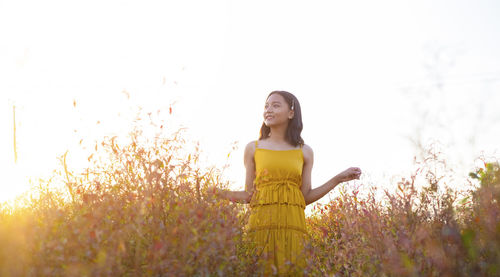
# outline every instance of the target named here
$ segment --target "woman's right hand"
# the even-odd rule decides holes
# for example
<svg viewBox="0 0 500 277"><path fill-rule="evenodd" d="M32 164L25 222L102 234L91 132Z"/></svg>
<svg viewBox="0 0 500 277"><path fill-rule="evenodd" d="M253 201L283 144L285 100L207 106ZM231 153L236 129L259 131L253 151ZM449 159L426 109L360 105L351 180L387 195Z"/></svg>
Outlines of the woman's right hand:
<svg viewBox="0 0 500 277"><path fill-rule="evenodd" d="M359 179L359 178L361 174L361 169L357 167L351 167L336 175L335 177L339 183L350 181L354 179Z"/></svg>

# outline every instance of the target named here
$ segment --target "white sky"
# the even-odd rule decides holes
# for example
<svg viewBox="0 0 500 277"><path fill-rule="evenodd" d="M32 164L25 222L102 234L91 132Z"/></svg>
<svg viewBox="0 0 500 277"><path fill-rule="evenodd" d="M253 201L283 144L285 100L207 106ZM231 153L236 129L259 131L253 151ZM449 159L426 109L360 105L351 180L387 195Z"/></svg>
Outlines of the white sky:
<svg viewBox="0 0 500 277"><path fill-rule="evenodd" d="M222 1L42 1L0 0L0 140L2 183L0 187L0 200L8 199L26 188L25 175L41 176L57 166L56 157L75 147L80 138L93 138L108 134L123 134L128 125L125 119L130 106L138 105L152 109L166 109L176 100L170 126L186 125L193 139L198 139L212 163L222 164L235 140L238 148L230 158L231 168L227 173L235 189L244 189L243 149L246 143L258 137L265 98L273 89L286 90L296 95L302 105L304 128L302 137L316 152L312 180L313 189L350 166L358 166L375 182L409 169L415 151L404 135L412 135L421 116L417 111L434 110L426 136L440 138L451 145L450 152L457 160L466 162L482 150L497 154L500 135L499 91L500 85L500 1ZM19 163L14 166L12 144L12 104L16 105ZM428 88L435 88L439 79L445 83L442 90L429 90L430 97L424 95ZM475 144L469 144L468 136L476 134Z"/></svg>

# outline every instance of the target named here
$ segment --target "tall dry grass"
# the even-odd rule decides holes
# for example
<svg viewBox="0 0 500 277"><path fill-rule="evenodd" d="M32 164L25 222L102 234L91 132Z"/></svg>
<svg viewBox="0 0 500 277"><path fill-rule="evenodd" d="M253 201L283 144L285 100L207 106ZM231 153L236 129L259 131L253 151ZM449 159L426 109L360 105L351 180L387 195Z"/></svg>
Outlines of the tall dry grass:
<svg viewBox="0 0 500 277"><path fill-rule="evenodd" d="M89 158L89 167L82 172L74 172L68 168L65 154L61 159L61 166L49 180L43 180L13 206L1 206L0 214L0 275L5 276L100 276L104 275L149 276L236 275L243 272L259 276L258 268L253 267L256 257L252 256L250 244L244 235L241 226L245 224L245 209L239 205L217 199L208 191L209 187L217 186L227 188L227 183L222 180L221 171L214 167L203 168L198 164L199 150L183 154L184 142L180 130L167 138L144 139L140 130L133 130L128 143L119 144L116 137L104 139L100 144L96 144L95 151ZM63 190L54 184L64 184Z"/></svg>
<svg viewBox="0 0 500 277"><path fill-rule="evenodd" d="M261 276L263 268L258 266L258 257L251 242L247 240L244 227L248 218L248 206L214 198L209 188L215 186L227 188L222 171L214 167L204 167L199 164L199 149L188 153L181 131L164 138L160 136L147 137L137 128L130 133L128 142L118 142L118 138L107 138L96 145L87 169L77 172L68 168L65 155L61 157L61 165L49 180L42 180L14 205L0 205L0 275L6 276ZM435 168L446 163L430 151L429 157L420 163L412 174L395 183L396 192L385 191L385 198L375 198L378 187L341 188L341 196L323 206L318 205L313 215L307 218L307 226L312 238L306 249L308 253L308 264L306 268L295 268L310 276L498 276L500 260L500 172L498 163L490 162L470 174L470 191L460 192Z"/></svg>
<svg viewBox="0 0 500 277"><path fill-rule="evenodd" d="M359 197L360 191L356 188L352 190L343 189L340 197L323 206L318 206L314 215L308 219L308 225L313 236L310 251L310 268L313 275L324 276L500 276L500 169L498 161L487 163L470 174L469 189L460 190L444 182L447 171L435 171L437 165L446 165L446 161L428 149L426 158L418 166L411 176L405 177L395 184L397 190L394 194L384 190L386 196L382 199L375 198L377 187L370 187L366 197Z"/></svg>

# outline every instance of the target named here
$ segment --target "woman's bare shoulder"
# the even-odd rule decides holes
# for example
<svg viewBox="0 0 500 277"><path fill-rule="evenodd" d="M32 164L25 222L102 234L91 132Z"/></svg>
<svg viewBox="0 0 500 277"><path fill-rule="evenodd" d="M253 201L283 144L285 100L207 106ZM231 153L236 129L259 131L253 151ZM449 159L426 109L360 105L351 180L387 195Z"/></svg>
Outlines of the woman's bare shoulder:
<svg viewBox="0 0 500 277"><path fill-rule="evenodd" d="M313 150L311 146L307 144L304 143L303 145L303 149L306 151L314 152L313 151Z"/></svg>
<svg viewBox="0 0 500 277"><path fill-rule="evenodd" d="M253 154L256 148L256 140L251 140L253 141L248 142L245 147L245 153L249 154Z"/></svg>
<svg viewBox="0 0 500 277"><path fill-rule="evenodd" d="M304 157L307 159L312 159L314 155L312 147L309 145L304 143L303 148L302 146Z"/></svg>
<svg viewBox="0 0 500 277"><path fill-rule="evenodd" d="M256 141L258 140L253 140L251 141L246 144L246 148L255 148L256 144Z"/></svg>

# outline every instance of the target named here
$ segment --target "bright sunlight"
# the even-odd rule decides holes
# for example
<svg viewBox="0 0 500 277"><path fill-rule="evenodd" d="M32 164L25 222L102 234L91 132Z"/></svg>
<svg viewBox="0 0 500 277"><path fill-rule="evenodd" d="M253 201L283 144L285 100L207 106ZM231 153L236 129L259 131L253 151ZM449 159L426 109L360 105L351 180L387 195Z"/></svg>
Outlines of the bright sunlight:
<svg viewBox="0 0 500 277"><path fill-rule="evenodd" d="M498 142L500 135L500 35L500 2L487 0L473 2L448 0L316 1L272 0L238 1L155 1L121 0L76 2L59 0L1 0L0 5L0 246L0 276L259 276L287 272L293 276L498 276L500 272L500 150ZM246 191L247 173L244 157L249 142L259 139L261 126L272 126L274 135L300 129L297 117L287 119L291 104L300 106L302 127L300 134L309 149L284 157L260 155L253 163L280 167L289 162L296 174L294 180L264 178L256 165L253 195ZM288 91L277 98L276 116L264 121L265 103L271 91ZM311 190L302 187L300 168L310 170Z"/></svg>

